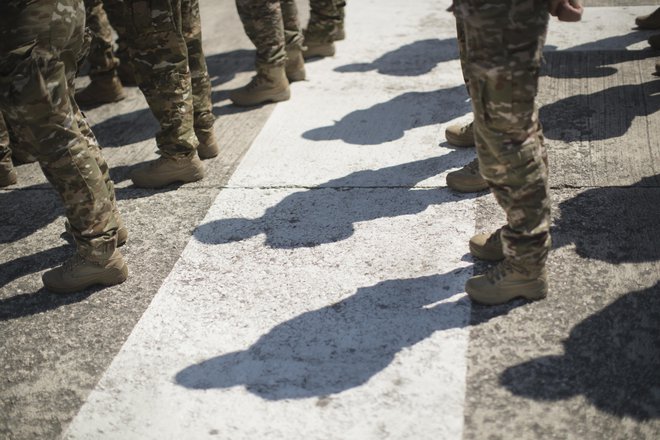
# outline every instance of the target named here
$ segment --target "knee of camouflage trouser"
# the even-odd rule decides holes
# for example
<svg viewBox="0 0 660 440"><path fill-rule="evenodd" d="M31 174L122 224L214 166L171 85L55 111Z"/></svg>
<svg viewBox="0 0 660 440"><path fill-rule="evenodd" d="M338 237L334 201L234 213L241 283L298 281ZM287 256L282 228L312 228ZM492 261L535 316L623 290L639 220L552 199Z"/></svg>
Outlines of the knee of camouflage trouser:
<svg viewBox="0 0 660 440"><path fill-rule="evenodd" d="M480 163L480 171L484 178L495 185L509 188L525 186L529 181L547 181L547 169L543 156L543 150L538 143L538 137L534 135L521 143L509 141L501 143L497 140L483 139L478 152Z"/></svg>

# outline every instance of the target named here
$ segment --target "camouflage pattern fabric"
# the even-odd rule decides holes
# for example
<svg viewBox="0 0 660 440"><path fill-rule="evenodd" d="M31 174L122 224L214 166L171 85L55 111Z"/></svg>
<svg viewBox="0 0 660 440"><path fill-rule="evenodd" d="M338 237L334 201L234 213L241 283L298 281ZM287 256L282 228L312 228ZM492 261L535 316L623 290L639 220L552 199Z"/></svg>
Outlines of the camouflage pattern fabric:
<svg viewBox="0 0 660 440"><path fill-rule="evenodd" d="M87 58L90 64L90 70L89 74L92 79L96 76L116 74L115 69L120 62L113 52L113 40L112 29L101 0L84 0L86 11L86 24L91 34L91 40L89 53Z"/></svg>
<svg viewBox="0 0 660 440"><path fill-rule="evenodd" d="M198 143L194 132L193 105L191 75L189 70L187 45L182 32L182 0L126 0L124 12L130 44L129 49L136 80L160 126L160 130L156 136L156 141L161 154L166 157L175 158L191 157L195 153Z"/></svg>
<svg viewBox="0 0 660 440"><path fill-rule="evenodd" d="M474 114L475 137L481 173L489 185L498 202L507 214L508 224L502 231L504 254L522 267L530 269L539 268L545 263L550 245L550 206L548 184L548 170L541 128L535 103L541 58L549 17L547 0L456 0L455 13L462 24L465 36L465 72L468 79Z"/></svg>
<svg viewBox="0 0 660 440"><path fill-rule="evenodd" d="M247 35L255 46L257 51L256 60L257 69L285 64L286 59L286 48L302 48L303 42L303 35L300 27L295 0L236 0L237 9Z"/></svg>
<svg viewBox="0 0 660 440"><path fill-rule="evenodd" d="M211 89L211 83L202 46L202 34L199 4L199 0L182 0L182 29L188 52L188 61L191 74L191 81L193 98L194 116L194 127L196 131L210 129L213 127L215 118L212 112Z"/></svg>
<svg viewBox="0 0 660 440"><path fill-rule="evenodd" d="M46 176L63 199L66 213L80 254L87 259L99 261L108 259L115 249L117 224L114 214L114 190L107 171L107 166L94 139L95 146L89 146L93 136L86 125L84 118L75 104L73 83L77 64L83 55L85 10L81 0L54 0L37 2L25 0L8 0L0 4L0 108L19 137L37 158Z"/></svg>
<svg viewBox="0 0 660 440"><path fill-rule="evenodd" d="M8 130L3 116L0 112L0 162L11 160L10 138Z"/></svg>
<svg viewBox="0 0 660 440"><path fill-rule="evenodd" d="M305 31L305 38L307 41L320 42L330 42L334 41L334 37L344 20L344 14L346 2L341 0L310 0L310 18L307 29Z"/></svg>

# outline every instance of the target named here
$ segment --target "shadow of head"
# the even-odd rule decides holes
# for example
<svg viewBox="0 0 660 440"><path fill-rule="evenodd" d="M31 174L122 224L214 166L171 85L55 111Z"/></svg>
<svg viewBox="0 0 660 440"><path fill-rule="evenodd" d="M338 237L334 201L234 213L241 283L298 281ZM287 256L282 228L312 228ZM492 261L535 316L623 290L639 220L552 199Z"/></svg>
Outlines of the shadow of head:
<svg viewBox="0 0 660 440"><path fill-rule="evenodd" d="M335 71L344 73L363 72L375 70L380 74L396 76L419 76L428 73L439 63L456 59L458 58L457 40L453 38L443 40L435 39L420 40L403 46L393 51L386 53L372 62L346 65L338 67Z"/></svg>
<svg viewBox="0 0 660 440"><path fill-rule="evenodd" d="M660 241L657 237L660 233L660 193L657 189L660 185L660 176L656 175L644 178L631 187L601 187L588 190L559 204L560 212L552 231L554 246L558 248L573 243L579 256L608 262L614 264L660 261Z"/></svg>
<svg viewBox="0 0 660 440"><path fill-rule="evenodd" d="M289 248L312 247L327 243L338 242L353 235L355 223L386 217L416 214L424 211L431 205L456 201L456 197L449 192L436 188L413 188L416 184L460 163L459 159L463 157L463 152L453 151L445 155L375 170L359 171L338 179L331 180L317 187L289 194L275 205L268 208L261 217L252 219L244 218L221 219L200 225L193 235L198 241L213 244L222 244L249 238L262 233L266 235L266 244L273 248Z"/></svg>
<svg viewBox="0 0 660 440"><path fill-rule="evenodd" d="M660 418L660 294L660 282L653 287L628 294L580 323L572 330L568 339L564 342L565 354L561 356L545 356L507 369L500 375L500 383L514 394L536 400L555 401L582 395L599 409L621 418L628 417L642 421Z"/></svg>
<svg viewBox="0 0 660 440"><path fill-rule="evenodd" d="M544 126L544 134L547 138L569 142L585 140L604 140L623 136L630 128L634 119L640 116L648 116L660 110L660 79L654 80L641 84L615 86L592 94L580 94L571 96L541 107L539 111L539 116ZM616 115L615 119L608 115Z"/></svg>
<svg viewBox="0 0 660 440"><path fill-rule="evenodd" d="M462 85L430 92L407 92L385 102L377 104L369 108L355 111L348 114L330 126L315 128L302 134L305 139L317 141L340 139L349 144L362 145L377 145L402 138L406 131L425 126L440 124L464 115L470 111L470 105L466 101L466 88Z"/></svg>
<svg viewBox="0 0 660 440"><path fill-rule="evenodd" d="M353 295L337 303L299 315L274 327L244 351L225 354L188 367L178 373L175 378L178 384L191 389L226 388L243 385L248 391L268 400L295 399L338 393L361 385L390 364L396 354L405 347L413 346L436 331L465 326L469 319L469 305L466 298L456 299L451 297L462 291L465 277L461 269L449 273L411 279L392 280L361 288Z"/></svg>

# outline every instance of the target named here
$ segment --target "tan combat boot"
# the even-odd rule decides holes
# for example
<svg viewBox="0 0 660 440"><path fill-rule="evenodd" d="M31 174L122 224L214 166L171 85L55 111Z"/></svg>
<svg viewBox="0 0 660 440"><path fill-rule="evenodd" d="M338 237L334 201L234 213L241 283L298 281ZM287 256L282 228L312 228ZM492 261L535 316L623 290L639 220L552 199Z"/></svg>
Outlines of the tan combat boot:
<svg viewBox="0 0 660 440"><path fill-rule="evenodd" d="M286 77L285 66L279 66L259 67L257 73L247 85L236 90L230 93L230 99L235 105L242 106L253 106L268 102L276 102L288 100L290 97L289 83Z"/></svg>
<svg viewBox="0 0 660 440"><path fill-rule="evenodd" d="M298 81L302 81L306 79L306 74L304 60L301 49L297 47L295 48L291 48L286 51L287 57L285 68L286 76L289 82L290 83Z"/></svg>
<svg viewBox="0 0 660 440"><path fill-rule="evenodd" d="M13 166L10 153L7 153L5 157L0 160L0 187L4 187L12 185L17 183L17 174Z"/></svg>
<svg viewBox="0 0 660 440"><path fill-rule="evenodd" d="M471 147L475 145L474 137L473 122L466 124L455 124L450 126L446 128L445 133L445 137L448 143L454 146L459 147Z"/></svg>
<svg viewBox="0 0 660 440"><path fill-rule="evenodd" d="M97 262L86 259L77 253L60 267L48 271L43 274L42 279L44 286L49 290L56 293L73 293L94 285L99 285L110 286L122 283L126 280L128 273L128 269L121 253L117 249L108 260Z"/></svg>
<svg viewBox="0 0 660 440"><path fill-rule="evenodd" d="M119 101L125 99L125 94L119 77L113 72L94 76L88 86L75 94L75 101L81 106L94 106Z"/></svg>
<svg viewBox="0 0 660 440"><path fill-rule="evenodd" d="M472 237L469 242L469 248L472 255L482 260L489 261L499 261L505 259L502 246L501 235L502 227L493 232L489 233L484 233L478 234Z"/></svg>
<svg viewBox="0 0 660 440"><path fill-rule="evenodd" d="M200 159L209 159L215 157L219 154L219 145L215 133L213 126L208 128L199 128L195 129L195 134L199 141L199 145L197 149L197 153Z"/></svg>
<svg viewBox="0 0 660 440"><path fill-rule="evenodd" d="M547 273L545 267L532 270L520 267L509 259L505 259L484 274L472 277L466 283L465 288L468 295L475 302L487 305L493 305L502 304L519 297L531 300L539 300L545 298L548 292L547 281Z"/></svg>
<svg viewBox="0 0 660 440"><path fill-rule="evenodd" d="M479 166L478 159L475 159L462 168L458 170L448 173L446 180L449 187L455 191L467 193L483 191L487 189L488 185L479 172Z"/></svg>
<svg viewBox="0 0 660 440"><path fill-rule="evenodd" d="M660 7L652 13L648 15L640 16L635 19L635 22L638 27L642 29L649 29L651 30L656 29L660 29Z"/></svg>
<svg viewBox="0 0 660 440"><path fill-rule="evenodd" d="M322 42L324 41L305 41L306 50L303 53L304 59L309 59L319 57L329 57L334 56L336 51L335 47L334 42L330 41Z"/></svg>
<svg viewBox="0 0 660 440"><path fill-rule="evenodd" d="M148 163L132 172L131 177L133 183L136 187L147 188L161 188L173 183L188 183L200 180L204 177L205 173L204 166L196 154L189 157L175 158L161 157Z"/></svg>

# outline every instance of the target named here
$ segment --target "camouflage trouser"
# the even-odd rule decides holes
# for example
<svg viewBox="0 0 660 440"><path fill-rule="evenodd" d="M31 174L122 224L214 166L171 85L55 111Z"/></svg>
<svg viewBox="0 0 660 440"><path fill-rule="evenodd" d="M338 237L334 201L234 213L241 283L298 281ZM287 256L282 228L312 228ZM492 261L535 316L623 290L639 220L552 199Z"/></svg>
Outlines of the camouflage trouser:
<svg viewBox="0 0 660 440"><path fill-rule="evenodd" d="M101 0L108 19L110 24L117 34L117 48L114 55L119 59L122 64L130 64L130 57L128 47L128 33L127 26L125 22L124 11L125 5L123 0Z"/></svg>
<svg viewBox="0 0 660 440"><path fill-rule="evenodd" d="M246 33L257 49L256 64L257 68L284 64L286 60L286 49L303 48L303 36L299 21L297 8L295 0L236 0L237 9Z"/></svg>
<svg viewBox="0 0 660 440"><path fill-rule="evenodd" d="M188 61L191 74L194 114L194 126L195 130L212 128L215 118L212 112L211 89L211 83L206 64L205 57L202 47L202 34L199 4L199 0L182 0L182 29L188 52Z"/></svg>
<svg viewBox="0 0 660 440"><path fill-rule="evenodd" d="M340 26L343 24L346 2L342 0L310 0L310 17L307 28L305 31L305 38L307 41L322 42L329 42L334 41L334 36L338 31Z"/></svg>
<svg viewBox="0 0 660 440"><path fill-rule="evenodd" d="M211 85L202 48L201 25L198 0L127 0L121 12L128 24L127 28L129 47L136 80L160 126L160 130L156 137L157 146L165 157L185 157L193 155L198 144L194 129L211 128L215 120L212 112Z"/></svg>
<svg viewBox="0 0 660 440"><path fill-rule="evenodd" d="M114 213L114 189L108 171L95 139L73 97L76 67L83 54L85 13L82 0L55 0L35 3L22 0L8 0L0 4L0 108L19 137L37 158L45 175L62 197L79 253L87 258L99 260L107 259L115 250L117 225Z"/></svg>
<svg viewBox="0 0 660 440"><path fill-rule="evenodd" d="M88 56L87 58L90 64L90 78L116 73L115 70L119 63L118 59L113 52L113 38L112 31L108 18L104 9L102 0L84 0L86 11L86 24L90 31L92 37Z"/></svg>
<svg viewBox="0 0 660 440"><path fill-rule="evenodd" d="M468 79L474 114L475 137L481 172L499 203L507 214L508 225L503 229L502 239L506 256L527 267L539 267L545 263L550 244L549 230L550 220L550 209L547 166L537 108L535 104L542 51L549 18L547 0L458 0L455 12L462 23L465 36L465 73Z"/></svg>
<svg viewBox="0 0 660 440"><path fill-rule="evenodd" d="M0 162L11 158L10 139L8 130L3 116L0 112Z"/></svg>

